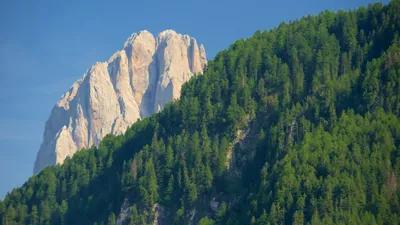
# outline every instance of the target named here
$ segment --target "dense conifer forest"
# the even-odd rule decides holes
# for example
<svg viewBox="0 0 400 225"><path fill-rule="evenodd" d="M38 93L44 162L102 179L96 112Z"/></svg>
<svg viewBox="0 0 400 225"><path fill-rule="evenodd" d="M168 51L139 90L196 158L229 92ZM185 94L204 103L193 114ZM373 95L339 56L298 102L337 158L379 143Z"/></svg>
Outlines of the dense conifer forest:
<svg viewBox="0 0 400 225"><path fill-rule="evenodd" d="M378 3L350 11L326 12L284 23L270 30L258 31L250 38L237 41L210 61L203 75L197 75L183 86L181 99L166 106L162 112L136 123L122 136L107 135L98 146L81 151L62 165L48 167L39 174L30 178L23 186L10 192L0 204L0 225L28 224L33 225L77 224L116 225L122 207L126 212L122 224L133 225L152 224L156 219L161 224L239 225L246 224L262 225L291 224L400 224L400 4L400 0L395 0L386 5Z"/></svg>

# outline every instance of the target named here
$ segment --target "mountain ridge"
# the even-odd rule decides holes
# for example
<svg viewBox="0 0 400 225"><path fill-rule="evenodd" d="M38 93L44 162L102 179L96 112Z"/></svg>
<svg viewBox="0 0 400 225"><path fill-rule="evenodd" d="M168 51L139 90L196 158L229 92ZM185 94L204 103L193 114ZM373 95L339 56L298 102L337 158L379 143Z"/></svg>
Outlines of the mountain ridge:
<svg viewBox="0 0 400 225"><path fill-rule="evenodd" d="M252 37L237 41L210 60L202 76L194 76L182 86L180 99L166 105L162 111L135 123L122 135L106 135L97 147L78 152L62 165L50 166L28 180L22 187L15 189L0 202L0 225L13 224L48 224L141 225L146 224L253 225L390 224L399 224L400 206L400 55L400 1L396 0L386 5L377 3L351 11L323 12L315 16L308 16L270 30L256 31Z"/></svg>

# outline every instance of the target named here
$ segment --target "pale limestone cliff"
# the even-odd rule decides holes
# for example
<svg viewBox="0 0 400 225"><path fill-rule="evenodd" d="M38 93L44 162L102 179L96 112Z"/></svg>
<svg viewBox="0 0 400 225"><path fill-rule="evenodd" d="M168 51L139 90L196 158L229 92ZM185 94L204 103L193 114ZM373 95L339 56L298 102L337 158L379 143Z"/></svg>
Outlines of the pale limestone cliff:
<svg viewBox="0 0 400 225"><path fill-rule="evenodd" d="M97 63L90 68L81 79L74 83L70 90L64 94L52 110L50 117L46 123L42 143L35 162L34 169L35 174L47 166L62 163L67 156L72 156L75 152L93 145L97 145L106 134L121 134L131 125L138 120L146 117L162 109L164 105L174 99L179 98L182 84L190 79L194 73L201 73L207 64L206 55L203 45L199 47L195 39L188 36L179 34L172 30L162 31L155 39L149 31L143 31L132 34L125 43L123 49L115 53L107 62Z"/></svg>

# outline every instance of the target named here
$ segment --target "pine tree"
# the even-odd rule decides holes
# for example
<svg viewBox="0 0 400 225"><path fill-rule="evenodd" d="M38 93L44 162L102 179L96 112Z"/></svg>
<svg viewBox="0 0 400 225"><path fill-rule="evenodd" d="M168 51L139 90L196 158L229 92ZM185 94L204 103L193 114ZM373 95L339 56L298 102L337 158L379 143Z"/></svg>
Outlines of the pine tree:
<svg viewBox="0 0 400 225"><path fill-rule="evenodd" d="M30 225L38 225L39 223L39 221L38 210L36 205L33 205L31 210L29 222Z"/></svg>
<svg viewBox="0 0 400 225"><path fill-rule="evenodd" d="M108 215L107 225L115 225L116 223L116 218L114 213L110 213L109 217Z"/></svg>
<svg viewBox="0 0 400 225"><path fill-rule="evenodd" d="M168 203L173 200L174 195L173 197L174 189L174 176L172 175L170 175L168 182L167 188L165 192L165 195L164 200Z"/></svg>

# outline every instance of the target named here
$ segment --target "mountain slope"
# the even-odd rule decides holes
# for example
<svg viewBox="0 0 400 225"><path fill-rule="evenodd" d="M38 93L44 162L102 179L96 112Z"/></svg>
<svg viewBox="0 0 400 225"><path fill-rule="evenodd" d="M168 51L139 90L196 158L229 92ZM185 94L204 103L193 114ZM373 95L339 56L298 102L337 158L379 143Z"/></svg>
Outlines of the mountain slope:
<svg viewBox="0 0 400 225"><path fill-rule="evenodd" d="M400 39L400 1L393 1L388 5L376 4L353 11L335 13L327 11L316 16L309 16L261 33L257 31L250 39L237 41L210 61L203 75L194 77L183 86L180 100L167 105L161 112L136 123L121 136L107 135L97 147L77 153L63 164L47 168L7 196L0 204L0 215L3 219L2 224L155 224L230 224L399 224L400 204L399 176L400 172L400 92Z"/></svg>
<svg viewBox="0 0 400 225"><path fill-rule="evenodd" d="M195 73L201 73L206 64L206 57L203 45L198 47L196 40L186 35L182 35L170 30L162 31L155 39L147 30L132 34L125 43L123 49L115 53L107 62L97 63L90 68L81 79L74 83L71 89L62 96L60 100L54 107L45 127L42 144L38 153L34 168L34 175L46 166L62 163L66 157L70 157L78 150L99 144L102 138L107 134L123 134L127 128L139 119L143 119L163 108L165 104L179 97L182 84L188 80Z"/></svg>

